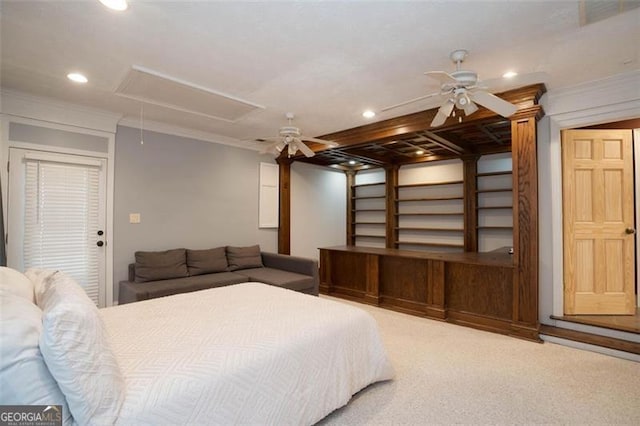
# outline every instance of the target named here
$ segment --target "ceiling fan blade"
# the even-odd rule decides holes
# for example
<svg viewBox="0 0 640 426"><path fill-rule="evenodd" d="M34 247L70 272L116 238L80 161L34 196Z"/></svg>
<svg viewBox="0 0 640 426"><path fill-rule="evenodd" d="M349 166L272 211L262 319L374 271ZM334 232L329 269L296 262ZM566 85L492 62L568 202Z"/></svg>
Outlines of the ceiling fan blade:
<svg viewBox="0 0 640 426"><path fill-rule="evenodd" d="M455 77L454 77L448 73L443 71L431 71L423 73L426 75L437 80L442 84L457 84L458 82Z"/></svg>
<svg viewBox="0 0 640 426"><path fill-rule="evenodd" d="M308 141L326 145L333 147L337 146L337 143L330 141L316 138L304 136L300 136L300 139L304 141Z"/></svg>
<svg viewBox="0 0 640 426"><path fill-rule="evenodd" d="M298 149L307 157L313 157L315 154L303 141L297 138L296 137L295 142L295 143Z"/></svg>
<svg viewBox="0 0 640 426"><path fill-rule="evenodd" d="M441 106L436 114L436 115L431 123L431 127L437 127L443 125L451 113L454 107L454 103L448 98Z"/></svg>
<svg viewBox="0 0 640 426"><path fill-rule="evenodd" d="M514 114L517 110L517 106L514 105L490 93L483 91L478 91L474 92L468 92L471 99L481 105L488 109L493 111L504 117L508 117Z"/></svg>
<svg viewBox="0 0 640 426"><path fill-rule="evenodd" d="M422 96L406 101L393 105L386 107L381 109L381 112L383 112L400 107L406 105L426 99L432 97L441 95L441 93L434 93Z"/></svg>
<svg viewBox="0 0 640 426"><path fill-rule="evenodd" d="M473 102L470 102L466 105L465 105L463 109L466 116L468 116L472 114L478 110L478 106Z"/></svg>

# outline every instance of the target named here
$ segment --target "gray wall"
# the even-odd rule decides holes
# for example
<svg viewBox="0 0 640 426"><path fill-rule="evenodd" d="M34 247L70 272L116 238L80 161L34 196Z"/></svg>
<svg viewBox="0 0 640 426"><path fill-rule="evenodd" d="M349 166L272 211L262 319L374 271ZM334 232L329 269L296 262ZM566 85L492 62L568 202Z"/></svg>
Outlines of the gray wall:
<svg viewBox="0 0 640 426"><path fill-rule="evenodd" d="M346 176L344 172L323 167L295 161L291 166L291 255L319 259L319 253L318 248L346 244Z"/></svg>
<svg viewBox="0 0 640 426"><path fill-rule="evenodd" d="M277 229L258 229L258 182L260 162L273 162L273 158L256 152L187 138L146 131L141 146L139 129L119 126L116 134L115 151L114 234L111 240L114 245L114 297L117 301L119 281L126 279L128 264L134 260L134 252L140 250L162 250L180 247L200 249L228 245L243 245L260 244L265 251L277 251ZM129 213L141 213L141 224L129 224Z"/></svg>

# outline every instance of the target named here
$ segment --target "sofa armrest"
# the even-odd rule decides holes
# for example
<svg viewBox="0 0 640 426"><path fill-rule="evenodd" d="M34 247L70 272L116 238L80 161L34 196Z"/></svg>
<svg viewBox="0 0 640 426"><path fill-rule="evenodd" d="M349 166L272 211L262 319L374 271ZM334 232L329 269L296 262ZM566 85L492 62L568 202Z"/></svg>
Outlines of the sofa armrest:
<svg viewBox="0 0 640 426"><path fill-rule="evenodd" d="M118 304L120 305L139 301L148 299L149 297L148 291L144 290L140 286L133 282L127 281L122 281L119 283L119 287Z"/></svg>
<svg viewBox="0 0 640 426"><path fill-rule="evenodd" d="M319 273L318 264L316 260L305 258L286 255L266 252L261 252L263 264L266 267L297 273L314 277L318 277Z"/></svg>

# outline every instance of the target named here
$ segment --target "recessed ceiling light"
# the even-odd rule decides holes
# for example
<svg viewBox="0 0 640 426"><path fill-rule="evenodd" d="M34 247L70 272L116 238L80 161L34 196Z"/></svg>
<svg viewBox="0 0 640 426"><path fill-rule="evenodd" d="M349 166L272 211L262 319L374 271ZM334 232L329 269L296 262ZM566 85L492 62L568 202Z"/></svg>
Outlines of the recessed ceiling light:
<svg viewBox="0 0 640 426"><path fill-rule="evenodd" d="M518 75L518 73L513 71L509 71L503 74L503 78L512 78Z"/></svg>
<svg viewBox="0 0 640 426"><path fill-rule="evenodd" d="M105 6L113 10L119 11L123 11L127 9L128 7L127 0L98 0Z"/></svg>
<svg viewBox="0 0 640 426"><path fill-rule="evenodd" d="M355 160L351 160L347 163L350 165L355 165L356 163L356 161Z"/></svg>
<svg viewBox="0 0 640 426"><path fill-rule="evenodd" d="M73 72L73 73L66 74L68 79L77 83L87 83L88 81L87 77L86 77L82 74Z"/></svg>
<svg viewBox="0 0 640 426"><path fill-rule="evenodd" d="M376 115L374 111L370 110L367 110L363 112L362 115L364 118L372 118Z"/></svg>
<svg viewBox="0 0 640 426"><path fill-rule="evenodd" d="M421 155L425 153L424 152L423 150L417 150L416 153L417 155Z"/></svg>

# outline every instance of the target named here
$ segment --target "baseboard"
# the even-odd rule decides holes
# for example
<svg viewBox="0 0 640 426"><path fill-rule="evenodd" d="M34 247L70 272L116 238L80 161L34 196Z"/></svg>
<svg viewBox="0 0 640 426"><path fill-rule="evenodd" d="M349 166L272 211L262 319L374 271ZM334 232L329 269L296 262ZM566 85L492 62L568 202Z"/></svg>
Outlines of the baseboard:
<svg viewBox="0 0 640 426"><path fill-rule="evenodd" d="M640 355L640 343L604 336L583 332L542 324L540 327L540 334L543 335L569 340L590 345L602 347L618 351L627 352L633 354Z"/></svg>

